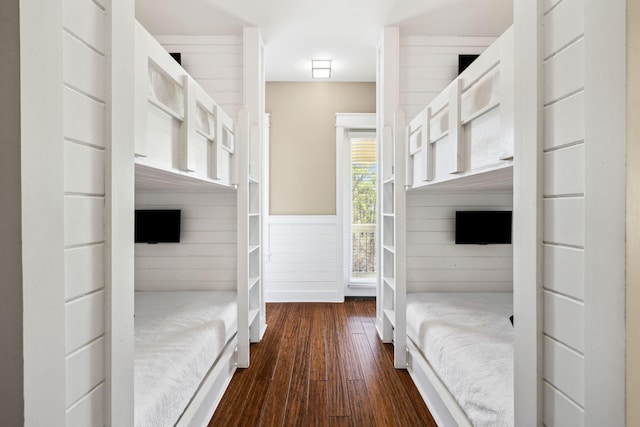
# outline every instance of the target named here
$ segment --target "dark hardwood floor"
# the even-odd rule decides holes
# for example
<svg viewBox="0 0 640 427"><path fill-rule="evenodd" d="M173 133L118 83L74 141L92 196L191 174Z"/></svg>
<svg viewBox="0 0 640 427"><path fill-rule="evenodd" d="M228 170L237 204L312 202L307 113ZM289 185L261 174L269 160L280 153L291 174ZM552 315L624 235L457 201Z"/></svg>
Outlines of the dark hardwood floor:
<svg viewBox="0 0 640 427"><path fill-rule="evenodd" d="M403 426L437 426L406 371L393 369L392 346L379 340L375 327L375 301L349 300L343 304L317 303L267 303L267 318L268 328L262 341L251 346L251 367L237 370L208 426Z"/></svg>

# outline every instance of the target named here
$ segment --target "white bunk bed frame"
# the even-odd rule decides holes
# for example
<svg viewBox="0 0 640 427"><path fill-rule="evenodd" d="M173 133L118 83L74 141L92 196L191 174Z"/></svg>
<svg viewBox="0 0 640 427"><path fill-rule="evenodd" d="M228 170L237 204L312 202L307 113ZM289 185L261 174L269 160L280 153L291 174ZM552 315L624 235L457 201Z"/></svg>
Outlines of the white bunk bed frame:
<svg viewBox="0 0 640 427"><path fill-rule="evenodd" d="M513 151L513 92L514 88L513 59L513 29L510 28L488 48L420 113L405 128L406 189L413 189L436 185L439 190L449 188L469 188L489 182L504 182L512 180Z"/></svg>
<svg viewBox="0 0 640 427"><path fill-rule="evenodd" d="M382 150L383 163L395 164L395 174L384 181L381 198L383 202L382 211L391 213L383 221L381 234L393 250L385 252L385 245L381 250L383 255L389 254L389 259L383 258L382 271L384 291L380 303L383 308L383 329L380 336L387 342L393 337L396 368L406 368L439 426L472 426L468 417L425 357L406 334L406 273L398 270L405 268L405 239L406 221L406 191L439 191L483 188L494 185L501 188L512 183L513 175L514 131L514 80L513 65L514 51L513 28L510 28L484 52L417 116L406 125L403 111L396 111L392 136L384 139L393 141L392 147ZM405 351L399 350L398 345L405 347Z"/></svg>
<svg viewBox="0 0 640 427"><path fill-rule="evenodd" d="M140 183L158 185L168 189L189 189L204 191L221 187L237 193L238 233L237 287L238 331L215 360L177 422L177 426L207 426L237 367L248 367L250 343L260 341L266 327L260 275L261 210L259 182L250 172L260 168L250 168L250 162L260 162L259 139L251 136L248 113L241 110L236 124L140 24L136 22L135 59L136 88L135 101L136 122L135 155L136 186Z"/></svg>

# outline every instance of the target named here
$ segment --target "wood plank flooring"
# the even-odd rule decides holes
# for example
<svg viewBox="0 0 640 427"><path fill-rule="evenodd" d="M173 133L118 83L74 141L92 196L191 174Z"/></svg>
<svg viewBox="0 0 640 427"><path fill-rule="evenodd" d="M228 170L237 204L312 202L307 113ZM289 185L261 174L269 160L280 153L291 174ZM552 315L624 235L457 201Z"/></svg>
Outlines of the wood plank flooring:
<svg viewBox="0 0 640 427"><path fill-rule="evenodd" d="M368 426L420 426L431 427L436 425L407 372L393 368L392 345L381 343L375 329L375 302L371 300L349 300L342 304L320 303L267 303L267 330L262 341L251 346L251 367L237 370L208 426L348 426L353 427Z"/></svg>

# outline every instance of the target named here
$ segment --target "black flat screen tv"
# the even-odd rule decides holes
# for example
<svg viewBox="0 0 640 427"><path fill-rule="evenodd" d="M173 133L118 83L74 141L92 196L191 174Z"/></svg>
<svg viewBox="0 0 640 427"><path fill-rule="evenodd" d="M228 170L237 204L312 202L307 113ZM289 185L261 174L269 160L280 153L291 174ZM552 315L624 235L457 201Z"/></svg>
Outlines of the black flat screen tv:
<svg viewBox="0 0 640 427"><path fill-rule="evenodd" d="M456 211L455 224L455 244L510 244L512 241L512 211Z"/></svg>
<svg viewBox="0 0 640 427"><path fill-rule="evenodd" d="M458 56L458 75L459 75L479 57L479 55L475 54L461 54L459 55Z"/></svg>
<svg viewBox="0 0 640 427"><path fill-rule="evenodd" d="M180 243L180 234L181 210L135 210L135 243L147 243L151 244L160 243Z"/></svg>

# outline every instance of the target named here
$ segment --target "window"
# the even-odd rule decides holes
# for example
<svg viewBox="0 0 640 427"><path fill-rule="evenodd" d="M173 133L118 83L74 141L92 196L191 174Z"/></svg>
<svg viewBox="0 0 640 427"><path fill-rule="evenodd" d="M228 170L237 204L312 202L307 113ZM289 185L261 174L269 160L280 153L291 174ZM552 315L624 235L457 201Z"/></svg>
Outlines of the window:
<svg viewBox="0 0 640 427"><path fill-rule="evenodd" d="M358 282L363 281L370 282L375 282L376 274L376 211L377 189L377 162L375 133L369 137L363 138L350 138L351 156L351 282Z"/></svg>

